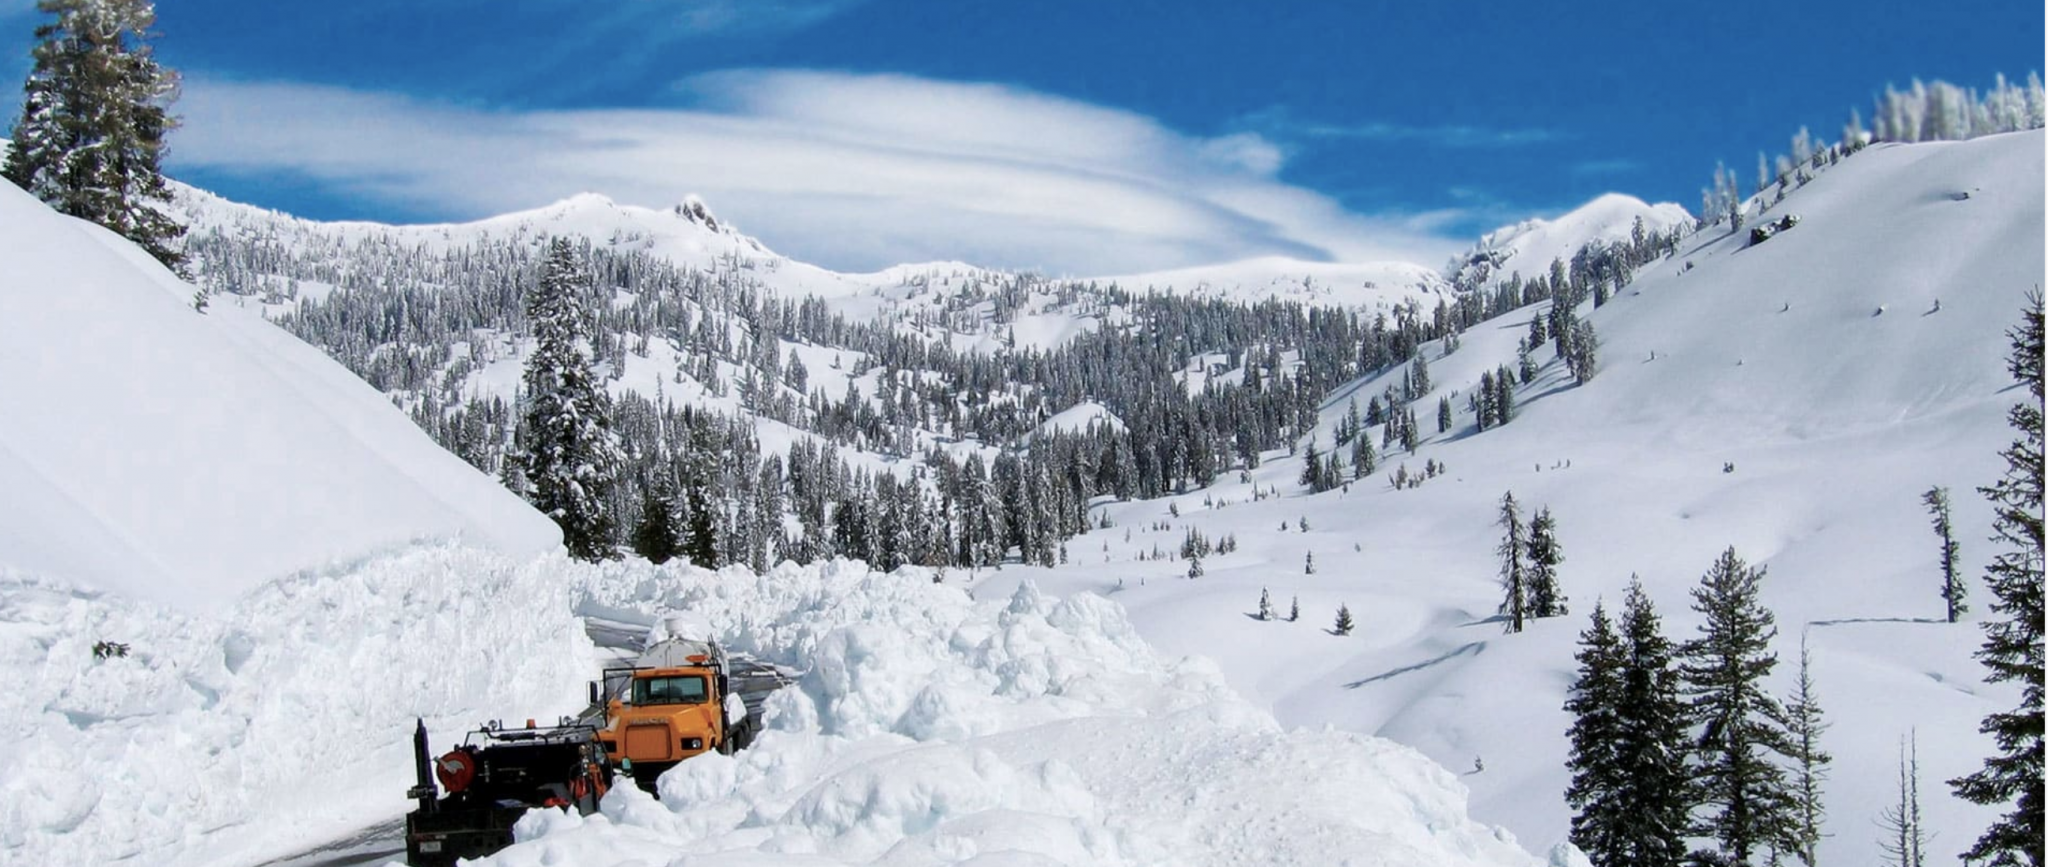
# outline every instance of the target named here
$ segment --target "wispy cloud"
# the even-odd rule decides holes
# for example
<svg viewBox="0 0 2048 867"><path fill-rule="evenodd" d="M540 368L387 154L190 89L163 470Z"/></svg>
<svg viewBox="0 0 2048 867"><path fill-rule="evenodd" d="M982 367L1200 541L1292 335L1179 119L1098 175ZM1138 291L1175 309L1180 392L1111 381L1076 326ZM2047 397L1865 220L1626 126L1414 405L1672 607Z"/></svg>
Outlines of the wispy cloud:
<svg viewBox="0 0 2048 867"><path fill-rule="evenodd" d="M664 7L672 7L675 22L683 26L688 33L703 35L801 29L817 25L867 1L865 0L623 0L628 4L649 8L660 16Z"/></svg>
<svg viewBox="0 0 2048 867"><path fill-rule="evenodd" d="M1450 148L1504 148L1569 141L1573 137L1561 131L1538 128L1503 128L1474 125L1421 125L1379 120L1331 122L1298 118L1283 107L1272 107L1241 117L1239 125L1284 140L1340 139L1394 143L1411 143Z"/></svg>
<svg viewBox="0 0 2048 867"><path fill-rule="evenodd" d="M654 207L700 193L724 216L789 254L839 268L865 268L949 257L1070 274L1125 273L1276 254L1330 260L1402 259L1434 264L1462 244L1439 235L1413 214L1356 214L1324 194L1282 182L1283 151L1255 132L1209 138L1185 135L1142 115L1001 85L947 82L903 76L784 70L737 70L692 77L676 88L681 108L657 110L493 111L318 85L187 79L173 166L309 178L335 193L372 197L450 219L530 207L587 190Z"/></svg>
<svg viewBox="0 0 2048 867"><path fill-rule="evenodd" d="M1607 176L1633 173L1641 170L1643 166L1638 160L1625 158L1587 160L1575 163L1570 168L1571 173L1578 176Z"/></svg>

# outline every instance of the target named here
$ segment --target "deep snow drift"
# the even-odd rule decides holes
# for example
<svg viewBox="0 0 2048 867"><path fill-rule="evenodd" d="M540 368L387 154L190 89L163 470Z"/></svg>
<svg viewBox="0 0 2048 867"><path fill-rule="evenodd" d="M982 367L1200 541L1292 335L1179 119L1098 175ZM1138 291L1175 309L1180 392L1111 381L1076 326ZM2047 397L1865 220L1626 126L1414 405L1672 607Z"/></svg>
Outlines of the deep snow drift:
<svg viewBox="0 0 2048 867"><path fill-rule="evenodd" d="M10 184L0 187L0 408L0 567L64 579L192 610L214 608L267 580L432 537L453 537L518 555L533 555L558 544L558 529L515 496L437 446L381 395L320 352L230 302L217 302L202 315L192 308L193 290L131 245L99 227L58 215Z"/></svg>
<svg viewBox="0 0 2048 867"><path fill-rule="evenodd" d="M16 578L0 582L0 666L31 675L0 707L0 723L21 748L0 759L0 841L20 864L99 864L130 857L165 865L250 863L294 851L404 811L412 715L425 714L439 744L475 720L564 713L599 665L575 612L656 623L669 611L688 611L712 625L729 648L805 670L796 684L770 698L766 732L740 756L703 755L664 776L660 803L625 785L589 820L537 810L520 827L525 842L487 861L494 864L1185 864L1538 865L1500 832L1464 818L1464 791L1450 774L1404 746L1333 730L1288 732L1228 688L1209 661L1159 657L1134 634L1118 606L1091 594L1051 600L1026 584L1004 597L978 599L915 568L884 576L850 563L778 568L765 576L633 563L592 566L549 557L521 565L484 553L437 546L269 585L219 619L188 617L129 600ZM92 635L127 636L136 655L94 663L87 649Z"/></svg>

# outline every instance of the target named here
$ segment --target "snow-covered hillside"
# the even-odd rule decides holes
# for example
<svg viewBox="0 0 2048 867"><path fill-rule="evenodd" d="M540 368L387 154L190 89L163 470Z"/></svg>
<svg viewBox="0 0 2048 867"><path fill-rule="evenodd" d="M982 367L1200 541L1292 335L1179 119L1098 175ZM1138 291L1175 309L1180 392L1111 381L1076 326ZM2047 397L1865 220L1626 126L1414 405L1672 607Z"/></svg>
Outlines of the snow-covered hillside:
<svg viewBox="0 0 2048 867"><path fill-rule="evenodd" d="M449 537L523 556L548 550L560 539L553 523L433 443L387 400L331 359L229 300L195 313L192 289L126 242L97 226L59 216L10 184L0 189L0 387L0 566L191 609L218 608L252 587L299 570L366 556L425 538Z"/></svg>
<svg viewBox="0 0 2048 867"><path fill-rule="evenodd" d="M1683 207L1672 203L1648 204L1630 195L1611 193L1599 197L1556 219L1531 219L1487 233L1470 251L1452 260L1445 269L1448 276L1467 289L1490 288L1519 273L1525 280L1545 275L1557 260L1569 265L1574 255L1591 242L1611 243L1628 241L1639 224L1643 232L1658 233L1692 225L1693 219Z"/></svg>
<svg viewBox="0 0 2048 867"><path fill-rule="evenodd" d="M679 609L712 623L727 646L803 673L769 701L768 730L739 758L697 758L663 780L659 804L625 785L588 821L535 813L496 864L645 864L688 852L724 863L1230 865L1252 862L1534 867L1542 863L1498 829L1469 820L1457 779L1409 748L1349 732L1285 730L1230 688L1210 661L1158 655L1134 634L1120 607L1094 594L1045 597L1028 585L981 595L918 568L884 576L842 561L757 574L630 562L591 566L562 559L551 524L427 441L376 392L226 296L195 312L191 290L110 233L61 217L8 187L0 190L0 262L12 290L0 297L0 389L9 499L0 541L0 732L0 861L10 864L254 865L389 821L409 807L411 720L423 716L440 744L482 718L549 718L574 709L600 662L579 614L652 623ZM128 652L98 659L98 642L120 642Z"/></svg>
<svg viewBox="0 0 2048 867"><path fill-rule="evenodd" d="M1417 454L1383 454L1380 474L1316 496L1303 495L1299 461L1277 454L1247 477L1175 499L1109 506L1116 528L1071 541L1081 566L1036 576L1048 588L1113 592L1144 636L1166 651L1214 655L1230 680L1292 727L1334 726L1409 743L1464 775L1480 819L1502 822L1539 851L1567 832L1564 692L1575 672L1574 645L1596 600L1616 609L1630 575L1640 575L1674 639L1696 634L1689 592L1725 547L1768 569L1762 597L1778 618L1776 693L1789 693L1801 639L1809 644L1833 757L1822 863L1874 863L1879 855L1874 819L1895 798L1899 739L1918 733L1922 805L1941 860L1966 847L1995 813L1953 798L1943 781L1975 769L1991 748L1977 721L2017 702L2009 686L1987 686L1974 659L1985 603L1980 586L1965 623L1942 623L1936 541L1920 497L1931 485L1949 487L1971 583L1991 556L1989 507L1972 490L2000 475L2006 408L2025 396L2011 385L2003 360L2028 289L2043 280L2043 135L2033 131L1955 143L1877 146L1842 161L1757 219L1799 214L1799 225L1758 246L1721 225L1688 240L1676 257L1652 263L1602 308L1581 310L1599 329L1600 374L1576 387L1546 346L1536 382L1519 390L1519 415L1508 425L1476 434L1466 400L1482 373L1509 364L1539 305L1467 329L1455 354L1425 346L1435 390L1419 401L1425 434ZM1571 613L1508 636L1497 617L1497 503L1510 490L1527 510L1547 506L1558 520ZM1178 549L1188 529L1238 542L1238 552L1206 558L1203 578L1185 579L1188 564L1150 556ZM1325 406L1320 442L1329 444L1353 394L1361 405L1405 374L1397 369L1337 391ZM1298 597L1301 622L1261 622L1251 617L1263 587L1283 616ZM1386 467L1416 475L1433 459L1446 473L1397 491ZM1360 625L1348 638L1329 633L1337 606L1347 604ZM1456 425L1440 435L1432 423L1438 396L1450 396Z"/></svg>

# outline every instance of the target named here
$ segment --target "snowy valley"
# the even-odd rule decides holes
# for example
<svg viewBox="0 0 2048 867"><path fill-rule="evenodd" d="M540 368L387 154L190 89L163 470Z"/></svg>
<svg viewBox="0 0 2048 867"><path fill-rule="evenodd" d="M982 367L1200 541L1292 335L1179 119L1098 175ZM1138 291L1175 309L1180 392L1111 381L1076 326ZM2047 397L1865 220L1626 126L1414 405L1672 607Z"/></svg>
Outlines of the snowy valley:
<svg viewBox="0 0 2048 867"><path fill-rule="evenodd" d="M728 648L799 672L768 704L766 732L746 751L687 760L647 793L619 785L593 815L535 809L491 865L1581 865L1565 797L1574 653L1596 602L1615 613L1635 576L1677 642L1697 636L1691 592L1724 549L1767 571L1760 600L1776 617L1771 694L1790 695L1803 647L1828 721L1823 863L1876 863L1883 855L1878 819L1896 800L1901 738L1917 741L1921 809L1941 864L1998 815L1947 788L1993 749L1977 722L2018 702L2018 688L1983 682L1979 648L1992 507L1973 491L2000 477L2015 402L2008 338L2044 275L2043 133L2039 129L1952 142L1881 143L1838 154L1796 187L1738 204L1748 228L1616 194L1490 234L1447 266L1271 260L1095 279L931 263L846 275L778 255L693 199L660 211L589 196L476 223L406 227L302 220L180 186L191 284L118 237L0 185L0 665L11 677L0 697L0 864L382 864L413 773L409 741L416 716L440 738L482 721L573 714L602 661L589 620L651 628L676 610L702 616ZM613 561L571 560L556 524L516 496L522 372L537 350L527 307L550 239L560 236L589 264L590 351L623 438ZM1569 612L1509 633L1499 608L1500 500L1554 515ZM1949 488L1973 612L1946 623L1924 491ZM1583 321L1586 373L1531 332ZM647 559L645 527L681 533Z"/></svg>

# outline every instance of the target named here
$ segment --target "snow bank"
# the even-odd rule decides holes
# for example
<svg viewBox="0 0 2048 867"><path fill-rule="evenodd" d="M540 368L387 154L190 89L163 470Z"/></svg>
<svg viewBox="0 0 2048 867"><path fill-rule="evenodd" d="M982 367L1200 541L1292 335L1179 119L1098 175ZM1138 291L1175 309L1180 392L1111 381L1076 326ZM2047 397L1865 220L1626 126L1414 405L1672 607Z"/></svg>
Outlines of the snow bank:
<svg viewBox="0 0 2048 867"><path fill-rule="evenodd" d="M263 581L431 538L454 537L524 557L555 547L560 535L551 522L432 442L382 396L321 353L225 300L201 314L191 308L192 290L130 244L96 226L61 216L10 185L0 187L0 328L0 491L0 565L196 611L214 610Z"/></svg>
<svg viewBox="0 0 2048 867"><path fill-rule="evenodd" d="M554 559L519 567L493 554L441 545L275 582L248 595L222 616L200 617L109 593L0 572L0 669L9 672L9 689L0 693L0 727L10 746L0 753L0 861L51 866L105 864L133 856L160 865L253 863L400 813L411 777L410 735L417 715L442 737L491 717L549 717L571 710L598 664ZM91 648L101 639L129 644L128 656L96 660Z"/></svg>
<svg viewBox="0 0 2048 867"><path fill-rule="evenodd" d="M1227 688L1207 661L1160 658L1137 637L1119 606L1091 594L1051 600L1026 581L1006 598L976 600L914 568L883 576L845 562L801 568L786 565L757 580L751 574L613 564L592 572L588 601L609 611L689 609L719 626L723 645L805 671L796 684L769 699L766 729L752 748L734 757L705 755L663 776L658 803L629 786L615 791L597 816L532 813L519 829L523 842L484 864L899 864L1536 864L1508 836L1464 818L1464 791L1449 774L1411 750L1365 736L1335 732L1286 732Z"/></svg>

